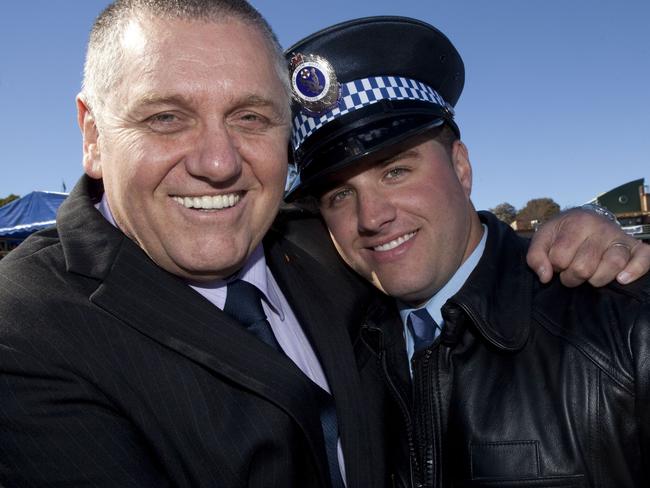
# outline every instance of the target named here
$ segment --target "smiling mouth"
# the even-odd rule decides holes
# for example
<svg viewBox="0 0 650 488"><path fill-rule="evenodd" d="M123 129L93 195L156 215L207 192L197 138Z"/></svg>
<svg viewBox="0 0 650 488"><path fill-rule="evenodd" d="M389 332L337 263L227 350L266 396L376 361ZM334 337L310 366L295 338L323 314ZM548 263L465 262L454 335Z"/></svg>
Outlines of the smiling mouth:
<svg viewBox="0 0 650 488"><path fill-rule="evenodd" d="M233 207L240 201L242 195L235 193L229 194L211 196L206 195L204 196L189 197L173 196L173 200L187 208L191 208L203 210L221 209Z"/></svg>
<svg viewBox="0 0 650 488"><path fill-rule="evenodd" d="M396 248L405 242L406 242L415 236L417 232L415 231L403 235L395 239L383 244L376 246L372 248L374 251L383 252L389 251Z"/></svg>

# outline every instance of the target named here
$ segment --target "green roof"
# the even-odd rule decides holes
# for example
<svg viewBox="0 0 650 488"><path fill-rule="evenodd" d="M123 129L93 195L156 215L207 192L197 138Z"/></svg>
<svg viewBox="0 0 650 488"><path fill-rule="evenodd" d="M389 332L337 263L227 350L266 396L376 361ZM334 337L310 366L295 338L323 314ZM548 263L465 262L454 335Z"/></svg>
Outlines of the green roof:
<svg viewBox="0 0 650 488"><path fill-rule="evenodd" d="M644 185L644 178L634 180L619 186L596 197L593 201L599 205L605 207L616 214L641 211L641 191Z"/></svg>

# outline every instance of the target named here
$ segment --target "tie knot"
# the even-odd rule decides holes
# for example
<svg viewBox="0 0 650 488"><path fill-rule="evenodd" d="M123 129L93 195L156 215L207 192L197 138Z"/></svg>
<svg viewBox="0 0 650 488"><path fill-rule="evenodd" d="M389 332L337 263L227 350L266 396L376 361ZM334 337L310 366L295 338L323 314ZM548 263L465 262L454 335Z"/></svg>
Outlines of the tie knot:
<svg viewBox="0 0 650 488"><path fill-rule="evenodd" d="M418 351L427 347L432 343L436 336L436 333L439 327L437 323L425 308L424 308L413 311L409 315L409 323L414 339L415 350Z"/></svg>
<svg viewBox="0 0 650 488"><path fill-rule="evenodd" d="M225 305L223 310L237 320L247 326L267 318L262 306L261 299L262 293L256 286L243 280L238 279L227 284L227 292Z"/></svg>

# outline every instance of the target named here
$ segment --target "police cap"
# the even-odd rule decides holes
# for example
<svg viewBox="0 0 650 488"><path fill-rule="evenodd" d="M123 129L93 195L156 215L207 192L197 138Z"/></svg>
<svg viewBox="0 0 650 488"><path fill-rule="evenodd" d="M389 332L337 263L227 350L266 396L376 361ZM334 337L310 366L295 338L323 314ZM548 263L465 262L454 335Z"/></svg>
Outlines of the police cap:
<svg viewBox="0 0 650 488"><path fill-rule="evenodd" d="M431 25L415 19L390 16L381 16L351 20L321 30L296 43L285 52L289 64L293 98L291 144L299 176L285 197L290 201L319 185L330 175L369 155L388 156L391 147L446 122L458 135L458 129L453 119L453 109L464 86L464 66L460 55L446 36Z"/></svg>

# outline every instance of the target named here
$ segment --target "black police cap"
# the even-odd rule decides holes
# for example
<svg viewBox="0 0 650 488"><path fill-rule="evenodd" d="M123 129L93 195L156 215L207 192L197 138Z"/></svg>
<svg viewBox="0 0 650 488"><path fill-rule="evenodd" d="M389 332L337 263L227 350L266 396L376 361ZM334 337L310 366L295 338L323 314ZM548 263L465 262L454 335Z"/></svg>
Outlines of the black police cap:
<svg viewBox="0 0 650 488"><path fill-rule="evenodd" d="M453 109L464 86L464 66L460 55L446 36L431 25L415 19L389 16L356 19L332 26L315 33L296 43L284 53L289 61L293 97L291 143L299 178L285 197L291 201L323 182L331 174L371 155L382 155L397 144L446 122L459 134L453 118Z"/></svg>

